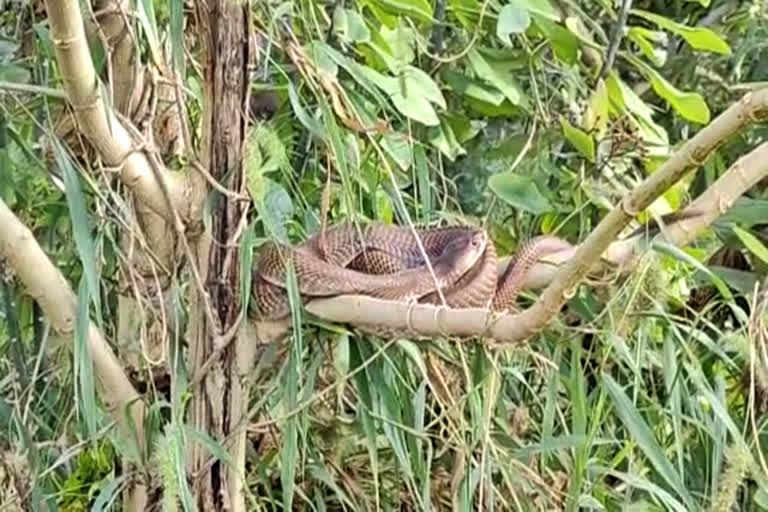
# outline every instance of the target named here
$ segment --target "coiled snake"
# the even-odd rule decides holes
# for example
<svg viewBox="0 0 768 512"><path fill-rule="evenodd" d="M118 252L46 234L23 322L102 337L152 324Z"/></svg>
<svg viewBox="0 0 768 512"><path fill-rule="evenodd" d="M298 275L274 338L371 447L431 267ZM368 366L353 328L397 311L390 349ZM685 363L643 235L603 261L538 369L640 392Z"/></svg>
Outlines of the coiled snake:
<svg viewBox="0 0 768 512"><path fill-rule="evenodd" d="M264 246L253 272L252 298L258 316L264 319L279 319L291 313L287 292L286 275L288 260L292 261L302 300L348 294L358 294L391 300L436 304L444 304L452 308L491 307L497 311L512 307L525 282L528 271L542 256L572 248L571 244L557 237L547 235L534 238L523 245L506 268L500 273L495 248L484 230L469 226L423 227L411 228L374 223L359 228L349 223L343 223L327 230L324 236L315 235L299 246L287 247L270 243ZM431 265L426 265L425 253ZM414 230L421 243L414 236Z"/></svg>

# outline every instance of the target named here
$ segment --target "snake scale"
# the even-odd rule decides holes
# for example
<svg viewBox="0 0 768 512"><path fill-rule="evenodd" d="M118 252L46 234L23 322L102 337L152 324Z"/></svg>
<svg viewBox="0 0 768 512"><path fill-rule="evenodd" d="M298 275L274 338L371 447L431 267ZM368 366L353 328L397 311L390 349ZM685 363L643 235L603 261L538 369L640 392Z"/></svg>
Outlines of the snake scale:
<svg viewBox="0 0 768 512"><path fill-rule="evenodd" d="M490 307L497 311L513 307L515 299L524 286L528 271L544 255L573 248L567 241L548 235L536 237L523 244L506 268L500 273L495 248L484 229L468 226L424 227L411 228L374 222L360 227L346 222L328 229L324 235L317 234L297 246L285 246L269 242L263 246L259 259L253 270L252 299L258 316L264 319L278 319L290 314L286 275L288 260L292 262L302 300L348 294L359 294L383 299L443 305L453 308ZM431 265L426 265L425 253Z"/></svg>

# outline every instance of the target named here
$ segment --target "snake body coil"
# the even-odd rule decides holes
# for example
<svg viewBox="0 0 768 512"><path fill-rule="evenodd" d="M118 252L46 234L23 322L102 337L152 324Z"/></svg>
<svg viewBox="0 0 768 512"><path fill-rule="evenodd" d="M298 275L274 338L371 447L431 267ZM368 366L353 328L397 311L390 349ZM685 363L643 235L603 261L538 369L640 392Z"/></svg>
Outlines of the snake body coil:
<svg viewBox="0 0 768 512"><path fill-rule="evenodd" d="M422 227L414 229L421 242L421 248L410 228L374 223L359 228L346 223L328 229L324 237L314 236L298 246L288 247L269 244L263 247L253 277L252 297L259 316L268 319L281 318L291 313L285 284L289 260L293 266L302 300L348 294L359 294L391 300L440 304L455 308L482 307L492 305L495 310L505 309L512 304L525 283L526 274L542 255L570 248L568 242L552 236L537 237L524 245L504 272L499 275L495 249L484 230L468 226ZM432 267L426 265L425 254Z"/></svg>

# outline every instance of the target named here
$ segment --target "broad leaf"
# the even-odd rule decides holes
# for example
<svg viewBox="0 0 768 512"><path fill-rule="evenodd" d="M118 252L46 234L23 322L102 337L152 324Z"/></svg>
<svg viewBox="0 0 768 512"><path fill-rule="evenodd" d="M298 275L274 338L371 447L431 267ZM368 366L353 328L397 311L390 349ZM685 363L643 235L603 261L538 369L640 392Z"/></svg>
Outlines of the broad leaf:
<svg viewBox="0 0 768 512"><path fill-rule="evenodd" d="M468 54L469 61L473 69L478 76L501 91L510 102L515 105L519 105L524 94L521 90L517 82L511 74L507 74L503 75L489 65L487 61L483 58L477 50L473 48Z"/></svg>
<svg viewBox="0 0 768 512"><path fill-rule="evenodd" d="M576 63L580 41L572 32L555 22L545 17L534 15L534 19L537 26L549 41L557 58L569 66Z"/></svg>
<svg viewBox="0 0 768 512"><path fill-rule="evenodd" d="M727 43L723 39L710 29L699 27L693 28L673 21L668 18L646 11L638 9L631 9L631 13L654 23L664 29L677 34L686 40L690 46L695 49L727 55L731 55L731 50Z"/></svg>
<svg viewBox="0 0 768 512"><path fill-rule="evenodd" d="M505 43L510 44L509 35L523 33L530 26L531 18L527 9L521 4L520 0L513 0L508 4L503 6L499 13L496 29L497 36Z"/></svg>
<svg viewBox="0 0 768 512"><path fill-rule="evenodd" d="M389 156L393 158L401 170L405 171L410 167L413 157L410 144L409 145L408 140L404 135L393 132L386 132L381 143L383 148Z"/></svg>
<svg viewBox="0 0 768 512"><path fill-rule="evenodd" d="M446 108L446 102L439 87L430 76L421 69L411 66L407 66L403 72L403 76L408 95L414 94L422 96L429 101L438 105L444 109Z"/></svg>
<svg viewBox="0 0 768 512"><path fill-rule="evenodd" d="M535 14L556 22L560 20L560 16L559 15L553 6L550 0L518 0L519 4L527 9L531 14Z"/></svg>
<svg viewBox="0 0 768 512"><path fill-rule="evenodd" d="M627 38L638 46L642 52L655 66L660 67L666 62L667 54L664 46L660 47L656 47L653 43L655 35L664 33L651 31L642 27L632 27L628 29Z"/></svg>
<svg viewBox="0 0 768 512"><path fill-rule="evenodd" d="M681 91L666 80L655 70L638 59L632 58L631 60L636 66L646 77L651 83L652 87L657 94L668 102L681 116L690 121L702 124L707 124L710 120L710 111L706 103L700 94Z"/></svg>
<svg viewBox="0 0 768 512"><path fill-rule="evenodd" d="M589 99L583 122L583 128L588 132L594 131L594 136L598 139L602 138L605 133L609 115L609 99L607 89L604 81L600 79L597 84Z"/></svg>
<svg viewBox="0 0 768 512"><path fill-rule="evenodd" d="M562 125L564 135L569 142L586 158L591 162L595 163L595 144L592 137L578 128L573 126L565 117L561 117L561 127Z"/></svg>
<svg viewBox="0 0 768 512"><path fill-rule="evenodd" d="M458 156L466 154L466 150L459 143L449 123L441 119L440 125L429 129L429 135L430 143L440 150L450 161L454 161Z"/></svg>
<svg viewBox="0 0 768 512"><path fill-rule="evenodd" d="M553 208L545 196L542 195L535 183L530 177L508 172L493 175L489 179L489 185L491 189L498 197L517 209L524 210L539 215L553 210Z"/></svg>

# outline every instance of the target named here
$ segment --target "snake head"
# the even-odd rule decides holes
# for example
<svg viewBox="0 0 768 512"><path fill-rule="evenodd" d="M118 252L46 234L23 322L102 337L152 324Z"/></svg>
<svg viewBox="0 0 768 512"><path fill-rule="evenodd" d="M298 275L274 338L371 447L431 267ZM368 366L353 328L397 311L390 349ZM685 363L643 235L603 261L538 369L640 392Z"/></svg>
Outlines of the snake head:
<svg viewBox="0 0 768 512"><path fill-rule="evenodd" d="M462 274L470 269L477 263L484 252L488 242L487 233L483 230L472 230L458 236L448 242L438 259L435 266L444 266L450 268L452 273Z"/></svg>

